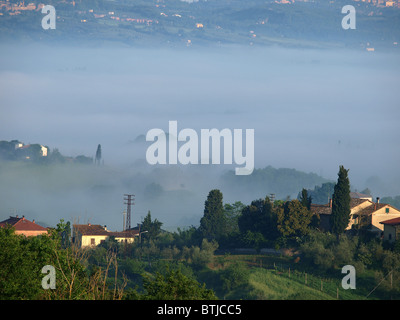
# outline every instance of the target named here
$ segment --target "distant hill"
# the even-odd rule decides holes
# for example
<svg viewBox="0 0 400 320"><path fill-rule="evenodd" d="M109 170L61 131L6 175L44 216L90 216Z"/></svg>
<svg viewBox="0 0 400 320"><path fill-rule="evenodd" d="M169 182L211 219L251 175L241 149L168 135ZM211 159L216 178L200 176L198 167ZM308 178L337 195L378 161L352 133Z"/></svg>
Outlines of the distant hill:
<svg viewBox="0 0 400 320"><path fill-rule="evenodd" d="M153 1L140 0L132 1L115 1L97 0L73 1L55 0L51 1L57 10L57 28L45 33L40 22L43 15L37 9L41 1L31 0L32 6L25 8L22 1L12 7L12 3L4 2L0 36L2 40L31 40L51 43L64 41L81 44L90 42L96 45L113 42L137 46L168 46L227 45L233 44L250 45L275 45L292 47L331 48L349 47L364 50L370 45L379 48L398 50L397 42L400 32L400 10L397 6L386 7L353 0L313 1L296 1L290 4L287 0L271 1L256 0L240 1L235 0L167 1L156 5ZM357 28L350 32L341 28L341 21L344 16L341 12L342 6L351 4L357 8ZM19 8L18 15L13 11Z"/></svg>
<svg viewBox="0 0 400 320"><path fill-rule="evenodd" d="M268 166L262 169L255 169L251 175L245 176L236 176L234 172L230 171L221 177L221 185L225 188L237 194L247 194L252 195L254 200L258 197L264 197L270 194L275 194L275 199L284 199L289 196L292 198L297 198L298 193L304 188L311 189L317 186L331 181L324 178L314 173L306 173L295 169L285 168L276 169L271 166Z"/></svg>

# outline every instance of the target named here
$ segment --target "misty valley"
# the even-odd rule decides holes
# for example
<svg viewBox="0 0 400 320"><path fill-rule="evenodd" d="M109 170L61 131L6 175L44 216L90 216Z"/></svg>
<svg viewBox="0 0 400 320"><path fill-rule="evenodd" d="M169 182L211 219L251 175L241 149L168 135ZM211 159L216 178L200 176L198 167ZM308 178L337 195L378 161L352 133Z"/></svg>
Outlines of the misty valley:
<svg viewBox="0 0 400 320"><path fill-rule="evenodd" d="M257 310L245 300L400 300L400 171L398 79L400 73L399 0L335 1L187 0L117 0L51 1L48 8L41 1L0 1L0 89L0 300L112 300L141 301L129 310L144 311L145 318L169 313L190 318L198 314L240 316L250 320L249 311ZM204 304L187 305L181 300L207 300Z"/></svg>

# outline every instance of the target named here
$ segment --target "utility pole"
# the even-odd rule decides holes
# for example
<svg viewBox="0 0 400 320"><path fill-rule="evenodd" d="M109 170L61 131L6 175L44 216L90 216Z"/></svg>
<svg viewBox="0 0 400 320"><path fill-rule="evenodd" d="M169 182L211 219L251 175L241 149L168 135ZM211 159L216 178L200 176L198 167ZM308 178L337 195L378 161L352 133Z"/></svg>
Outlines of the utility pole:
<svg viewBox="0 0 400 320"><path fill-rule="evenodd" d="M121 230L125 231L126 230L125 226L126 218L126 212L124 209L123 214L123 229Z"/></svg>
<svg viewBox="0 0 400 320"><path fill-rule="evenodd" d="M125 194L124 197L125 202L123 203L127 205L126 220L125 230L129 230L131 227L131 206L135 203L133 202L134 198L134 195L130 194Z"/></svg>

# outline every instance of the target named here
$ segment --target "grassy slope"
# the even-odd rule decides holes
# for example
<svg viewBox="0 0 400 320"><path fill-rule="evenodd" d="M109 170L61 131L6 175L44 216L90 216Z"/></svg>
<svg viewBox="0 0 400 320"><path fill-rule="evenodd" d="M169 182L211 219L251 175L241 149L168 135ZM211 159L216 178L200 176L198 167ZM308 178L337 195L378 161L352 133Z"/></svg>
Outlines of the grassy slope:
<svg viewBox="0 0 400 320"><path fill-rule="evenodd" d="M374 283L369 283L371 279L365 276L358 278L360 286L355 290L344 290L340 284L340 279L323 279L323 289L321 292L321 278L310 273L307 276L307 285L304 284L304 274L294 271L296 265L291 263L291 257L285 257L258 255L233 255L224 257L219 256L220 262L224 261L226 265L234 261L244 261L251 271L248 285L236 289L226 293L220 286L217 280L212 280L218 271L224 268L221 264L215 263L211 264L209 271L202 277L203 281L207 278L209 285L215 289L219 297L223 299L268 300L336 300L337 289L339 289L339 299L350 300L361 300L365 299L366 293L364 286L372 288ZM280 265L291 265L293 268L289 279L287 269L281 269ZM275 263L279 270L284 270L284 273L276 271L272 267Z"/></svg>
<svg viewBox="0 0 400 320"><path fill-rule="evenodd" d="M325 293L306 286L294 280L276 274L275 271L263 269L259 269L253 269L250 278L250 287L251 285L250 295L254 297L254 299L265 300L294 300L298 299L305 300L330 300L334 298Z"/></svg>

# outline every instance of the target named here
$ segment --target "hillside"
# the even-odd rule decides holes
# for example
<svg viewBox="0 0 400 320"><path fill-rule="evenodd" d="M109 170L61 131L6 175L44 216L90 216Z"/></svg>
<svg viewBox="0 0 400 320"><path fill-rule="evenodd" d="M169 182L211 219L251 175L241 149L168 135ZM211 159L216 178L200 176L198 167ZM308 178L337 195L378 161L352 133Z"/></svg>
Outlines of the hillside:
<svg viewBox="0 0 400 320"><path fill-rule="evenodd" d="M251 45L277 45L289 47L336 48L350 47L364 50L370 45L387 50L398 50L397 43L399 36L399 9L394 7L379 7L368 3L351 1L296 1L292 3L288 1L218 1L214 0L189 2L176 0L162 1L101 1L51 1L57 10L57 28L44 33L39 22L42 15L35 10L21 10L20 14L8 14L11 8L5 10L0 29L2 39L12 40L19 39L39 41L83 43L85 41L101 44L112 42L130 45L151 46L156 45L169 46L228 45L232 44ZM342 19L341 8L350 4L357 8L357 28L348 32L339 27ZM33 0L29 2L39 5L39 1Z"/></svg>
<svg viewBox="0 0 400 320"><path fill-rule="evenodd" d="M291 168L273 168L271 165L264 168L255 169L251 176L236 176L232 170L221 177L221 183L222 189L227 188L231 192L237 196L247 194L252 196L251 201L259 197L263 198L267 195L274 194L276 199L285 199L286 197L297 198L298 193L304 188L309 189L313 189L314 187L330 181L314 173L307 173Z"/></svg>

